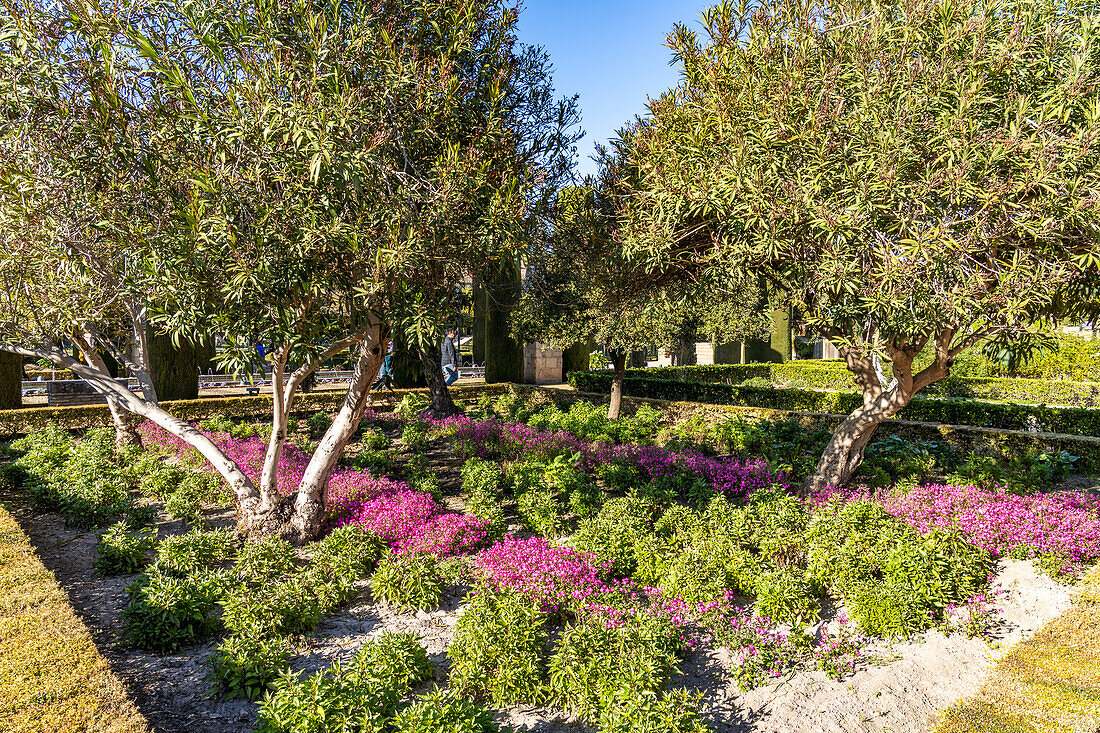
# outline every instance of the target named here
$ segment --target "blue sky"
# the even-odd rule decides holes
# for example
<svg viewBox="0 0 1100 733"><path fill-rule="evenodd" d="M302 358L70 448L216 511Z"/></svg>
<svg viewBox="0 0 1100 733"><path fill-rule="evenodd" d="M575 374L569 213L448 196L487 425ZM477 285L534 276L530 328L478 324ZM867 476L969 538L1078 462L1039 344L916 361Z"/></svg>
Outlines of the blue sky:
<svg viewBox="0 0 1100 733"><path fill-rule="evenodd" d="M520 37L526 43L543 46L548 50L555 67L554 82L559 95L578 93L585 136L578 145L578 169L583 174L595 170L590 157L596 143L606 141L626 122L644 111L647 96L655 97L677 83L679 70L668 65L672 54L663 44L675 22L685 22L695 29L699 28L698 18L703 9L712 3L700 0L528 0L520 19Z"/></svg>

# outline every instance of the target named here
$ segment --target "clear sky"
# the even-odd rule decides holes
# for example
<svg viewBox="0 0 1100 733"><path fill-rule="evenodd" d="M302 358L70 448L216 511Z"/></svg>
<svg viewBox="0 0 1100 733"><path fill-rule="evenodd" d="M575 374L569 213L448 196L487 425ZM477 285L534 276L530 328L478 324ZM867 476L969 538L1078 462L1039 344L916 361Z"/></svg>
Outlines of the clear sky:
<svg viewBox="0 0 1100 733"><path fill-rule="evenodd" d="M699 30L699 14L713 2L701 0L527 0L520 18L519 36L524 43L546 47L555 66L554 80L559 96L578 93L585 136L578 145L578 169L582 174L595 171L590 156L597 142L605 142L626 122L644 111L648 96L655 97L678 82L679 68L669 66L671 52L664 44L667 35L677 21Z"/></svg>

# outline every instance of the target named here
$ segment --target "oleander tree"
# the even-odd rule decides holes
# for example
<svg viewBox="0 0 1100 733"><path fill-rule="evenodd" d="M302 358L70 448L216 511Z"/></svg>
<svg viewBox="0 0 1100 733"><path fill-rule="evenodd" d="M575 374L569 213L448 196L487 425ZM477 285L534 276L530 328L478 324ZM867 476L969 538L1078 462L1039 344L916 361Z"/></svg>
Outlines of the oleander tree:
<svg viewBox="0 0 1100 733"><path fill-rule="evenodd" d="M393 319L415 311L417 298L427 303L465 277L522 248L543 185L568 156L576 103L552 98L548 77L537 72L546 54L520 45L514 35L518 9L509 3L465 0L397 0L390 2L154 0L101 10L97 33L107 18L121 19L107 46L116 51L146 96L138 111L153 120L157 139L166 141L165 169L176 171L172 224L146 240L143 274L151 289L150 308L157 325L178 337L221 331L229 337L224 363L243 369L258 338L273 350L273 430L258 486L233 467L222 472L236 493L241 535L278 534L300 542L317 536L325 519L328 479L365 410ZM324 358L350 347L358 353L346 397L291 497L283 496L277 484L277 469L296 392ZM32 37L40 25L29 21L23 31Z"/></svg>
<svg viewBox="0 0 1100 733"><path fill-rule="evenodd" d="M765 0L722 3L704 13L704 37L679 25L668 39L682 70L682 82L651 104L648 121L629 141L631 160L639 171L625 217L624 238L629 256L655 270L687 278L707 269L753 272L784 293L807 328L836 342L863 395L863 402L836 430L806 488L843 485L858 466L877 426L900 411L918 391L949 374L956 355L973 345L990 343L1024 351L1063 317L1081 318L1094 308L1100 266L1098 162L1100 126L1100 41L1096 3L1073 0ZM926 344L935 352L931 362L918 368L913 360Z"/></svg>
<svg viewBox="0 0 1100 733"><path fill-rule="evenodd" d="M528 274L512 327L522 340L542 340L566 349L578 343L595 343L609 356L613 370L608 417L615 420L620 415L626 364L630 353L651 344L673 344L686 334L701 331L723 339L736 340L760 334L767 328L754 283L744 277L722 278L723 271L712 271L700 279L666 281L661 274L645 270L645 263L627 258L620 237L621 218L634 171L627 165L619 145L631 128L626 128L610 149L599 148L600 174L585 186L563 189L555 207L553 236L544 248L530 253Z"/></svg>

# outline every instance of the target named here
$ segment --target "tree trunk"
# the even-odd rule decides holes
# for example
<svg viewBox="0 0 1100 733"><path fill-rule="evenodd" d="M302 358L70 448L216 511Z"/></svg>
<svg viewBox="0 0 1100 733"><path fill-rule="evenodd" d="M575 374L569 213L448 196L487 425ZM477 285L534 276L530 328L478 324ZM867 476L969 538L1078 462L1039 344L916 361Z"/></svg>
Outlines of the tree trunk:
<svg viewBox="0 0 1100 733"><path fill-rule="evenodd" d="M107 392L105 394L115 431L115 448L120 451L131 448L141 448L142 442L135 425L119 397ZM83 341L77 341L77 346L86 363L90 368L94 369L106 379L112 380L119 389L129 392L128 388L117 383L115 374L111 372L102 356L95 349L94 341L86 334Z"/></svg>
<svg viewBox="0 0 1100 733"><path fill-rule="evenodd" d="M6 351L0 351L0 409L4 410L22 408L22 396L21 389L23 357Z"/></svg>
<svg viewBox="0 0 1100 733"><path fill-rule="evenodd" d="M428 384L430 403L426 411L436 418L442 418L462 413L453 401L444 377L440 358L430 351L417 347L416 350L419 356L423 374Z"/></svg>
<svg viewBox="0 0 1100 733"><path fill-rule="evenodd" d="M807 481L805 488L806 492L816 492L828 487L841 487L846 485L863 461L866 447L879 425L898 411L874 403L860 407L841 423L834 433L821 458L814 473Z"/></svg>
<svg viewBox="0 0 1100 733"><path fill-rule="evenodd" d="M616 350L612 352L612 361L614 369L614 373L612 382L608 413L608 419L613 420L617 419L620 415L623 392L627 353L622 350Z"/></svg>
<svg viewBox="0 0 1100 733"><path fill-rule="evenodd" d="M294 543L302 543L312 540L320 535L326 517L329 479L334 468L347 443L357 430L370 396L370 387L377 376L383 360L383 328L380 322L372 325L363 341L352 379L344 402L311 458L299 486L289 524L281 533Z"/></svg>

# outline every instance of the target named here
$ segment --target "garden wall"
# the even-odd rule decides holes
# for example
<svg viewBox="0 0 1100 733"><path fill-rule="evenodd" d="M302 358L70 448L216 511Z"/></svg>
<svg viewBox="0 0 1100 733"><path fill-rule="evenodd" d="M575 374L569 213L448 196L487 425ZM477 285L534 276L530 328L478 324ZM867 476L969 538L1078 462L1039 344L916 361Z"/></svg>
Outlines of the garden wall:
<svg viewBox="0 0 1100 733"><path fill-rule="evenodd" d="M922 397L918 395L898 414L901 419L1012 430L1024 430L1094 437L1100 435L1100 409L1061 407L983 401L970 399ZM700 402L841 415L849 414L862 403L862 396L854 392L740 386L715 382L680 381L630 375L624 380L624 395L665 400ZM612 376L606 372L574 372L569 374L569 383L581 391L595 393L609 392Z"/></svg>

